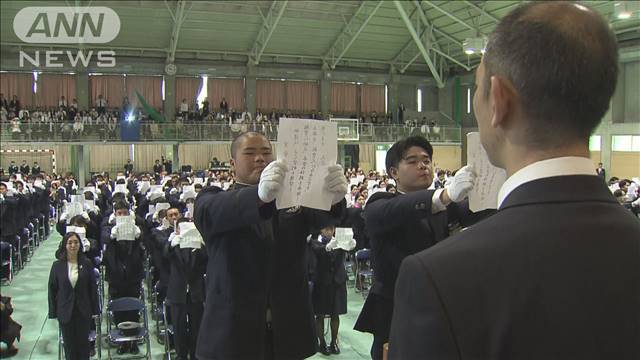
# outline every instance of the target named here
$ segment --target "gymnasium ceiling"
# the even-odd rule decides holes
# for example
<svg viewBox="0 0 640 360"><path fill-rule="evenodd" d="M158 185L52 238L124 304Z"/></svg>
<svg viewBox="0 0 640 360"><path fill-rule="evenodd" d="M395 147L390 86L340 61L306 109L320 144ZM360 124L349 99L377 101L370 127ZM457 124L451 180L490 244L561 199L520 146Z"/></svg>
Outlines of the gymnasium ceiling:
<svg viewBox="0 0 640 360"><path fill-rule="evenodd" d="M114 50L118 56L152 58L169 62L172 57L178 66L182 63L214 64L218 63L276 65L290 66L296 64L339 69L389 71L392 66L400 72L432 76L442 76L471 69L480 61L479 55L468 56L463 52L462 43L468 37L485 36L491 32L498 21L522 1L247 1L1 1L0 44L3 52L15 53L20 49L29 50L43 45L22 43L14 33L12 25L15 14L26 6L103 6L111 8L119 15L121 23L120 33L114 40L101 46L84 46L88 48ZM622 46L638 47L640 43L640 15L624 21L614 17L614 1L580 1L605 15L611 22ZM420 51L409 30L410 25L425 51ZM48 45L43 48L70 48L69 45ZM402 11L406 14L407 21L403 21Z"/></svg>

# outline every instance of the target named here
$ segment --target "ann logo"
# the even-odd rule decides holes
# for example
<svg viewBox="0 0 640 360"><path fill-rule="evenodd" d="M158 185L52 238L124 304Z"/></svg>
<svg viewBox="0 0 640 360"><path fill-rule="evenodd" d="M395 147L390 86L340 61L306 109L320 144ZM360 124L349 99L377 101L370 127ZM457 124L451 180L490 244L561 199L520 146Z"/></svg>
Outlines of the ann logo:
<svg viewBox="0 0 640 360"><path fill-rule="evenodd" d="M120 18L112 9L105 7L27 7L22 9L15 15L13 25L16 36L26 43L55 43L59 44L82 43L106 43L115 39L120 29Z"/></svg>

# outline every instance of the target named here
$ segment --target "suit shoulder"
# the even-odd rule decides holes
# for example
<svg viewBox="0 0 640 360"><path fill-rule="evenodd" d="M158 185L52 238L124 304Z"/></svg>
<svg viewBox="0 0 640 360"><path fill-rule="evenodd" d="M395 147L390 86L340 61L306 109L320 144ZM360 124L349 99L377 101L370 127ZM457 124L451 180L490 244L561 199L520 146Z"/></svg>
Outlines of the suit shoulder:
<svg viewBox="0 0 640 360"><path fill-rule="evenodd" d="M391 199L398 195L396 195L392 193L381 191L380 191L371 195L368 201L367 200L367 204L370 204L376 201L383 199Z"/></svg>

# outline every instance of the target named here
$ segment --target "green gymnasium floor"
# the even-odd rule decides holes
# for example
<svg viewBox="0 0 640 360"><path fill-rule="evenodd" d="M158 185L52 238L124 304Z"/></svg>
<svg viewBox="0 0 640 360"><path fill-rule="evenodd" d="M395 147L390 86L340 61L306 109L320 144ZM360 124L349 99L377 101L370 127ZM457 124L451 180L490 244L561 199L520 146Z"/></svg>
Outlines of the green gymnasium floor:
<svg viewBox="0 0 640 360"><path fill-rule="evenodd" d="M48 305L47 300L47 285L50 267L54 259L53 255L61 238L59 234L53 231L49 239L40 244L30 261L23 270L19 272L10 285L2 285L2 295L11 297L14 308L13 319L23 325L21 342L15 344L19 349L18 354L12 358L18 360L29 359L38 360L57 359L58 353L58 328L56 320L47 320ZM348 287L348 314L341 316L341 322L339 340L341 351L340 355L325 356L317 354L309 359L342 359L346 360L369 359L369 350L372 339L370 335L351 330L363 304L363 298L361 294L354 292L353 288ZM151 350L153 359L162 359L164 354L164 347L155 340L155 329L153 320L149 316L151 332ZM102 346L102 358L107 359L106 347ZM103 335L106 329L106 323L103 319ZM140 349L142 353L145 348L141 345ZM116 355L114 347L111 355ZM330 339L329 333L325 339Z"/></svg>

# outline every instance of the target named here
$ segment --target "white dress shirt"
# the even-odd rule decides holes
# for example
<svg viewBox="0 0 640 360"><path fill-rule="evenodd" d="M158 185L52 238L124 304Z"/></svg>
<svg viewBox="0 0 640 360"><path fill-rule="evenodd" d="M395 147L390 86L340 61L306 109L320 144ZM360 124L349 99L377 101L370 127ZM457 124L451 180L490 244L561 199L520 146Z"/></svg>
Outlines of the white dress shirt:
<svg viewBox="0 0 640 360"><path fill-rule="evenodd" d="M519 170L508 178L502 186L498 195L498 210L504 201L511 192L521 185L534 180L551 177L575 175L588 175L597 176L593 162L590 158L580 157L571 156L569 157L561 157L544 160L533 163Z"/></svg>
<svg viewBox="0 0 640 360"><path fill-rule="evenodd" d="M68 274L70 282L73 288L75 288L78 278L78 265L79 264L75 263L68 262Z"/></svg>

